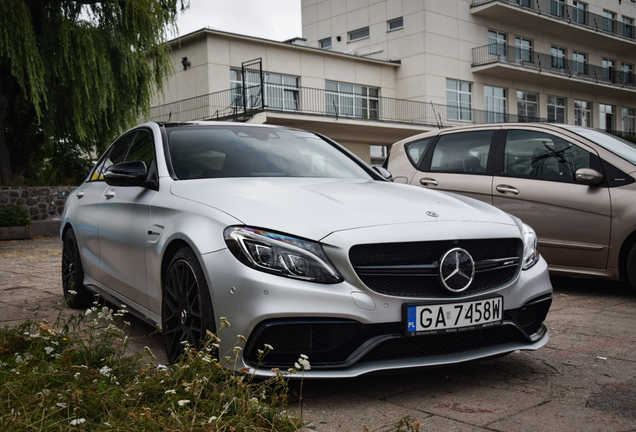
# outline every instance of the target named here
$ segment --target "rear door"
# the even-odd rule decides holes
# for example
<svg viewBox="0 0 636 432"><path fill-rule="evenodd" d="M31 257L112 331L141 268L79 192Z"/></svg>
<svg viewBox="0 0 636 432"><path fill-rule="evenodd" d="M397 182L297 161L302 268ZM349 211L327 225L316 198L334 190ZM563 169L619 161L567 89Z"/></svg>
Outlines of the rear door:
<svg viewBox="0 0 636 432"><path fill-rule="evenodd" d="M494 164L492 148L499 131L495 129L486 129L444 134L440 135L438 139L427 152L423 159L420 169L411 180L411 184L418 185L433 189L459 193L492 204L491 192L492 188L492 175Z"/></svg>
<svg viewBox="0 0 636 432"><path fill-rule="evenodd" d="M540 252L551 266L561 266L605 269L607 262L611 221L611 213L609 189L603 185L589 186L575 182L574 173L577 169L590 167L602 172L600 159L594 150L557 132L547 133L539 128L521 127L508 129L499 146L496 170L492 187L493 205L520 218L535 229L539 238Z"/></svg>

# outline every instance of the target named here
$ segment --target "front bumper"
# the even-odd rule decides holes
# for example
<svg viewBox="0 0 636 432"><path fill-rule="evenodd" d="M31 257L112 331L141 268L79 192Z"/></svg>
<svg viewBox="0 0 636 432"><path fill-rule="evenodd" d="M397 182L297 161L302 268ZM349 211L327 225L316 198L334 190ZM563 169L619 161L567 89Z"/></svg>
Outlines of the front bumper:
<svg viewBox="0 0 636 432"><path fill-rule="evenodd" d="M232 327L221 332L220 356L234 356L233 349L237 344L243 349L233 366L237 368L248 367L255 375L270 376L275 374L273 367L285 371L293 366L302 353L307 355L312 369L303 373L304 377L339 378L356 376L375 371L450 364L506 354L518 350L537 350L550 340L543 322L550 306L552 290L545 261L541 259L533 268L523 272L515 281L503 287L465 298L472 299L498 295L504 298L504 320L500 326L440 335L408 336L401 329L403 304L417 302L426 303L429 299L388 296L371 291L358 280L348 277L344 283L324 285L285 278L256 271L241 264L226 249L203 256L217 322L225 316ZM258 353L267 343L274 349L260 360ZM248 341L244 344L233 335L244 335ZM456 296L447 301L459 301Z"/></svg>

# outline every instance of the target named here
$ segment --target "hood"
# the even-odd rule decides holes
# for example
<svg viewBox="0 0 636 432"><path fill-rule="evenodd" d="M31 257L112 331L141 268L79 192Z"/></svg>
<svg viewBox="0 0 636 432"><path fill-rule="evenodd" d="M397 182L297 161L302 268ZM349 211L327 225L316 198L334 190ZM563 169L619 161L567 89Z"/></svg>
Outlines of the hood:
<svg viewBox="0 0 636 432"><path fill-rule="evenodd" d="M465 221L495 223L515 225L513 219L505 213L487 204L465 197L433 191L413 186L377 181L363 180L301 178L225 178L176 181L171 186L171 193L176 196L215 208L232 216L249 226L273 230L314 240L319 240L334 232L375 226L444 221Z"/></svg>

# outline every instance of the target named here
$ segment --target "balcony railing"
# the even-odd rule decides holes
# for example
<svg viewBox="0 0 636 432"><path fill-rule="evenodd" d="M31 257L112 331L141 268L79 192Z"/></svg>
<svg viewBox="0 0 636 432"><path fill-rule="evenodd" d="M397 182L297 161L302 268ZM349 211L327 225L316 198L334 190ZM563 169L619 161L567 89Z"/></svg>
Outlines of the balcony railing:
<svg viewBox="0 0 636 432"><path fill-rule="evenodd" d="M595 31L604 33L632 40L636 40L636 30L633 24L623 22L600 15L589 12L556 0L472 0L471 7L476 7L484 4L496 2L505 3L534 11L541 14L565 21L569 24L579 25Z"/></svg>
<svg viewBox="0 0 636 432"><path fill-rule="evenodd" d="M294 96L287 96L294 99L294 103L283 105L292 109L283 109L279 98L251 94L244 105L241 94L234 89L204 95L151 108L150 116L145 120L156 121L231 120L236 121L245 121L250 117L261 111L295 114L313 115L341 119L349 119L404 123L437 127L447 127L470 124L480 124L494 122L509 122L548 121L545 119L485 111L434 103L381 97L365 98L353 93L339 93L340 105L333 104L335 92L312 88L299 87ZM352 101L343 105L343 100Z"/></svg>
<svg viewBox="0 0 636 432"><path fill-rule="evenodd" d="M473 67L496 63L508 64L542 72L546 72L566 77L574 77L596 83L601 83L636 90L635 78L632 71L622 70L594 65L584 62L569 60L563 57L537 52L530 49L499 44L492 44L475 48L472 50Z"/></svg>

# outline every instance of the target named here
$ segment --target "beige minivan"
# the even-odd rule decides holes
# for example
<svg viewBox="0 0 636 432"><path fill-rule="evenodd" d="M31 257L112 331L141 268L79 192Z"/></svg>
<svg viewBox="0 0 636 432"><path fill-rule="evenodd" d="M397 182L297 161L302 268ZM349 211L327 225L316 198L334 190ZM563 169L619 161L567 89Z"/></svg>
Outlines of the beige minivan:
<svg viewBox="0 0 636 432"><path fill-rule="evenodd" d="M428 132L399 141L393 145L386 166L396 182L462 194L484 201L520 218L535 229L539 237L540 251L547 261L553 274L604 278L625 281L636 289L636 144L601 131L575 126L535 123L509 123L468 126Z"/></svg>

